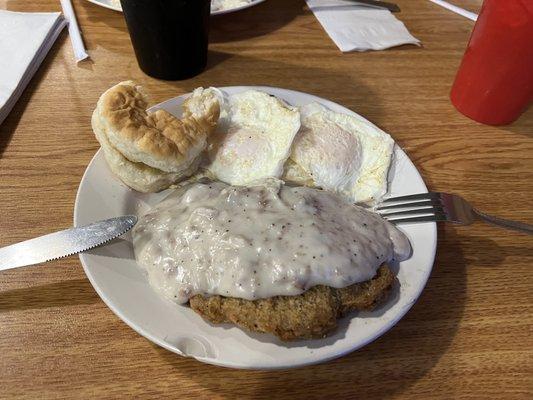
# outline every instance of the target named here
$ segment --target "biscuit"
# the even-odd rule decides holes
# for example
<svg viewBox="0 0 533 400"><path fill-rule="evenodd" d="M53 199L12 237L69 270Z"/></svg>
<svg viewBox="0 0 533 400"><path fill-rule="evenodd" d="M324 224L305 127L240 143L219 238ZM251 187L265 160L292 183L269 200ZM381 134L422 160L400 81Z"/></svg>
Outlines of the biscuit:
<svg viewBox="0 0 533 400"><path fill-rule="evenodd" d="M185 173L207 145L207 137L215 130L220 110L218 101L211 101L206 104L202 112L187 116L180 120L168 112L161 110L148 114L146 110L148 104L147 98L141 87L130 81L124 81L107 90L98 100L95 118L99 118L99 125L105 131L109 143L129 161L141 163L164 172L177 173Z"/></svg>
<svg viewBox="0 0 533 400"><path fill-rule="evenodd" d="M183 179L193 174L197 169L200 159L199 157L187 170L180 174L164 172L141 163L131 162L110 144L104 130L101 126L96 111L92 118L92 126L96 137L104 153L104 156L111 171L124 183L128 186L138 191L145 193L157 192L165 189L179 180Z"/></svg>
<svg viewBox="0 0 533 400"><path fill-rule="evenodd" d="M219 89L213 88L209 88L205 89L200 87L195 89L189 97L183 102L183 117L188 118L192 117L198 119L202 119L206 121L209 126L215 128L221 115L221 111L224 106L224 94ZM213 109L218 109L218 112L213 112Z"/></svg>

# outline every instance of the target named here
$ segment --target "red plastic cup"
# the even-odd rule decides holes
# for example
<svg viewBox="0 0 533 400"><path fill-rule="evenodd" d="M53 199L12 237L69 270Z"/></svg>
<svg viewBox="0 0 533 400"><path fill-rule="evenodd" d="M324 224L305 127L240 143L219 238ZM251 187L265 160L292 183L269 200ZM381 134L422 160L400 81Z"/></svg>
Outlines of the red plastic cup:
<svg viewBox="0 0 533 400"><path fill-rule="evenodd" d="M517 119L533 100L533 0L485 0L482 7L451 91L451 100L457 110L473 120L490 125L505 125Z"/></svg>

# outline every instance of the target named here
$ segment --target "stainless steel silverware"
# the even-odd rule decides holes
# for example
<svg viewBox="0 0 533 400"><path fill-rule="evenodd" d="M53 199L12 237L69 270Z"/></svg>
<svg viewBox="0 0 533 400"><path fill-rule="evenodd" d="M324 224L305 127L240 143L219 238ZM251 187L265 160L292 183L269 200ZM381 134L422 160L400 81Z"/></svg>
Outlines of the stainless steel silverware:
<svg viewBox="0 0 533 400"><path fill-rule="evenodd" d="M533 226L525 223L504 219L486 214L474 208L464 199L458 195L445 193L433 192L425 193L390 198L385 200L377 210L384 218L395 224L404 223L438 221L452 222L458 224L469 225L477 220L481 220L498 226L530 234L533 234Z"/></svg>
<svg viewBox="0 0 533 400"><path fill-rule="evenodd" d="M110 241L122 235L132 228L137 223L137 217L133 215L121 216L93 223L85 226L68 229L49 234L1 248L0 249L0 271L40 263L75 254L97 247Z"/></svg>
<svg viewBox="0 0 533 400"><path fill-rule="evenodd" d="M379 8L384 8L389 10L392 12L399 12L401 11L398 5L393 3L376 0L346 0L348 1L362 4L363 5L367 5Z"/></svg>

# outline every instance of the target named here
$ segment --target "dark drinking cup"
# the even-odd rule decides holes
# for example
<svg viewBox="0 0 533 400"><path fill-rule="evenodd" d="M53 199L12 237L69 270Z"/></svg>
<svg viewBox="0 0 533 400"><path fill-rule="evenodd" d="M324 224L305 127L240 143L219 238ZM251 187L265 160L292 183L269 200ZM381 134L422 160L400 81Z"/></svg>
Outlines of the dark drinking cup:
<svg viewBox="0 0 533 400"><path fill-rule="evenodd" d="M208 35L211 0L121 0L121 5L139 66L145 73L155 78L167 80L178 80L190 78L198 74L204 70L207 60Z"/></svg>

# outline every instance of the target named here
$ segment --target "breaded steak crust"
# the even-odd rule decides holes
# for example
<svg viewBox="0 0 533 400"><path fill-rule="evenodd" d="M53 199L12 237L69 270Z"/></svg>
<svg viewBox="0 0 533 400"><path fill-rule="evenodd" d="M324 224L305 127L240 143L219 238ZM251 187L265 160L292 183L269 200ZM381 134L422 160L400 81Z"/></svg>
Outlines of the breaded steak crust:
<svg viewBox="0 0 533 400"><path fill-rule="evenodd" d="M208 297L197 295L190 299L191 308L206 319L213 323L232 323L252 331L274 334L284 341L303 339L319 338L323 337L336 328L338 318L353 310L370 310L378 303L385 298L394 281L395 277L389 268L384 263L371 280L339 289L318 285L299 295L293 296L278 296L264 299L252 300L225 297L217 295Z"/></svg>

